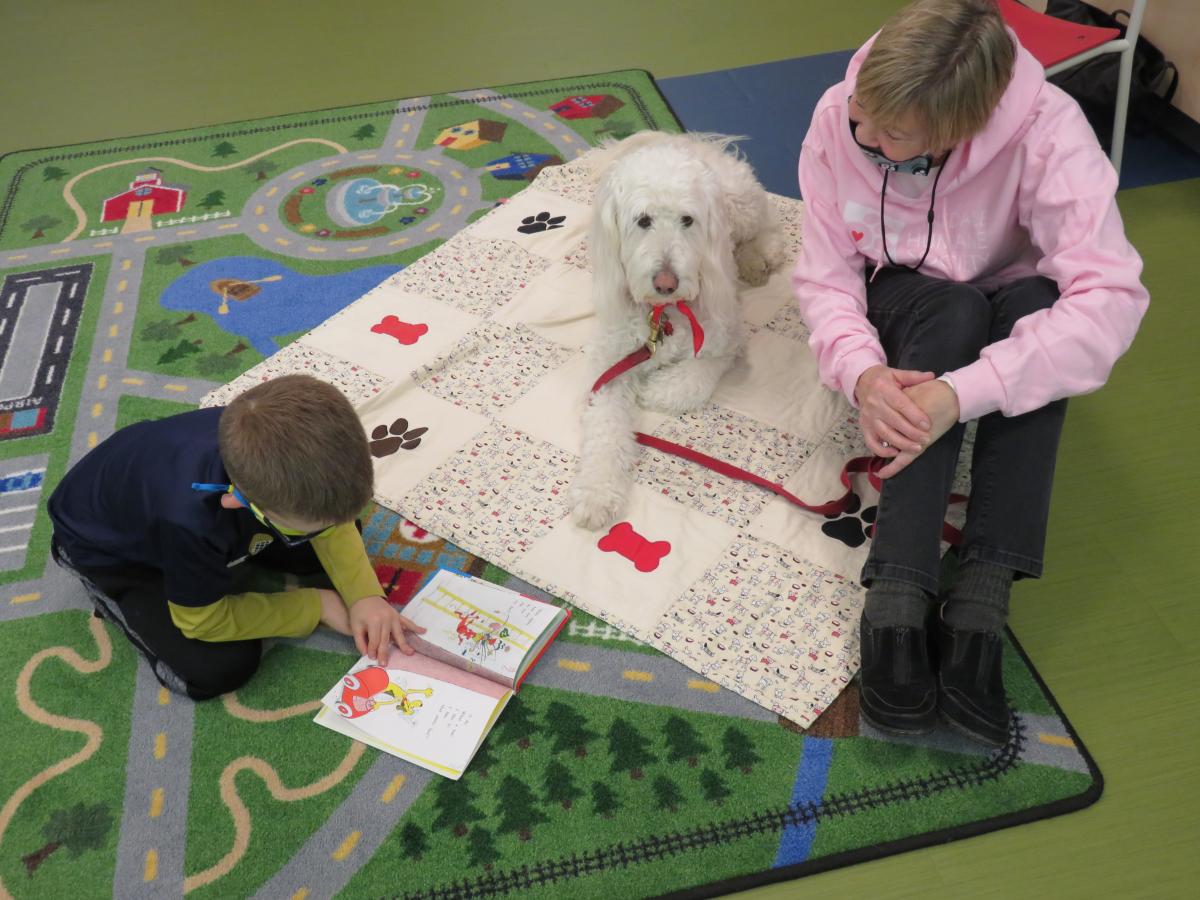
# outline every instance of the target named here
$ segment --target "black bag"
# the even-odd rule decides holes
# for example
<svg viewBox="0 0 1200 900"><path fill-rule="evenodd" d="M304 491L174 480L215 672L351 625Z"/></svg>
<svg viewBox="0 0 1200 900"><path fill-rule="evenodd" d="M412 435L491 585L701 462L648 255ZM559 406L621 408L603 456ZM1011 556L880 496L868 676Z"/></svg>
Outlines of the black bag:
<svg viewBox="0 0 1200 900"><path fill-rule="evenodd" d="M1177 66L1164 58L1163 52L1139 34L1134 51L1126 127L1128 133L1143 134L1154 129L1163 121L1178 86L1179 76ZM1121 55L1110 52L1048 78L1077 100L1106 150L1110 149ZM1046 12L1054 17L1082 24L1120 29L1121 35L1125 36L1129 14L1121 9L1110 14L1077 0L1048 0Z"/></svg>

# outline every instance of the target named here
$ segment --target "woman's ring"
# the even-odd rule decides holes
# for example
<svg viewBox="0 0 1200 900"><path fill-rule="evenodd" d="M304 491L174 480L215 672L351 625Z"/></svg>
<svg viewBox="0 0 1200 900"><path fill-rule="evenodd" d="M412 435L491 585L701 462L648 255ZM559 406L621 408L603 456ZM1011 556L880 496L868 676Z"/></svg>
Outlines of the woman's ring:
<svg viewBox="0 0 1200 900"><path fill-rule="evenodd" d="M887 440L882 440L881 442L881 446L886 449L886 448L890 448L890 444Z"/></svg>

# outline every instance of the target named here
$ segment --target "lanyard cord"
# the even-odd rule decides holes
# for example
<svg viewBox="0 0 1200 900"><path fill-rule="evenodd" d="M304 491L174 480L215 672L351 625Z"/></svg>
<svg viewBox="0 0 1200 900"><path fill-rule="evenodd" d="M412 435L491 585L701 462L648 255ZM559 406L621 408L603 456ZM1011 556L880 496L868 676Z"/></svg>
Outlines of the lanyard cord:
<svg viewBox="0 0 1200 900"><path fill-rule="evenodd" d="M913 266L896 263L893 259L887 247L886 229L884 215L884 206L889 173L888 169L884 169L883 183L881 191L880 214L881 237L884 253L890 265L894 267L903 268L912 271L918 271L925 261L931 249L934 216L934 205L938 182L946 166L946 159L938 169L933 182L930 204L927 214L928 227L926 248L920 260Z"/></svg>

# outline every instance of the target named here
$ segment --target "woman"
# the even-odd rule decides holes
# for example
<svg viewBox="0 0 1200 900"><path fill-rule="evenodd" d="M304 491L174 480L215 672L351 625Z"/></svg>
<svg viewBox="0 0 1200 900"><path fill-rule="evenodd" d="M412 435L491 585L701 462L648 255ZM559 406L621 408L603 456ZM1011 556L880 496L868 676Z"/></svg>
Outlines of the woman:
<svg viewBox="0 0 1200 900"><path fill-rule="evenodd" d="M818 105L799 160L799 177L806 208L802 249L793 280L824 384L843 393L859 409L862 434L869 450L887 461L873 544L860 580L868 588L861 623L863 716L878 728L907 733L927 732L940 715L958 729L988 744L1006 741L1010 718L1001 675L1001 645L1012 579L1041 576L1052 476L1066 398L1098 389L1131 342L1148 303L1139 257L1126 238L1115 201L1117 177L1075 102L1045 80L1041 65L1017 43L991 0L918 0L897 13L852 59L845 80L828 91ZM939 538L966 421L979 419L972 469L972 490L955 579L939 598Z"/></svg>

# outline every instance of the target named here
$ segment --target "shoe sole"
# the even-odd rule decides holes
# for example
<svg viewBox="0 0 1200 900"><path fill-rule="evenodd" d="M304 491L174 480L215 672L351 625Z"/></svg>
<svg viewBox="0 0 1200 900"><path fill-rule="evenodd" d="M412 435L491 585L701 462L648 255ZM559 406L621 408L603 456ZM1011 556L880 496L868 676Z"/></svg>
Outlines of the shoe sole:
<svg viewBox="0 0 1200 900"><path fill-rule="evenodd" d="M951 717L943 711L939 709L939 719L957 733L978 743L984 744L992 748L1001 748L1007 743L1007 733L1003 739L998 740L975 731Z"/></svg>
<svg viewBox="0 0 1200 900"><path fill-rule="evenodd" d="M860 705L860 714L865 721L874 728L880 731L897 735L914 736L928 734L936 728L936 714L933 721L928 724L905 725L885 724L880 722L869 714L865 707Z"/></svg>

